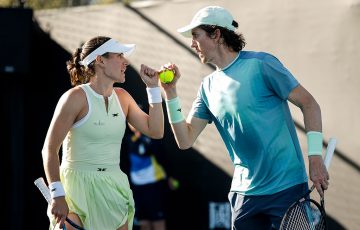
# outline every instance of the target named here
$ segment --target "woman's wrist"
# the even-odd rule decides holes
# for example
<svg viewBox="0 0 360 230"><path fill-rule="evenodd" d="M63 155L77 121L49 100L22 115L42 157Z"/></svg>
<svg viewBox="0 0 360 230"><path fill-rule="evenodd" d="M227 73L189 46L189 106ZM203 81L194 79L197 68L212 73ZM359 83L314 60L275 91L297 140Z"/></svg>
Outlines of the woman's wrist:
<svg viewBox="0 0 360 230"><path fill-rule="evenodd" d="M52 199L56 198L57 197L65 196L65 192L61 182L59 181L55 181L57 182L52 182L49 186L50 194Z"/></svg>
<svg viewBox="0 0 360 230"><path fill-rule="evenodd" d="M149 104L161 103L162 101L161 93L161 89L160 87L156 87L150 88L148 87L146 88L148 99Z"/></svg>

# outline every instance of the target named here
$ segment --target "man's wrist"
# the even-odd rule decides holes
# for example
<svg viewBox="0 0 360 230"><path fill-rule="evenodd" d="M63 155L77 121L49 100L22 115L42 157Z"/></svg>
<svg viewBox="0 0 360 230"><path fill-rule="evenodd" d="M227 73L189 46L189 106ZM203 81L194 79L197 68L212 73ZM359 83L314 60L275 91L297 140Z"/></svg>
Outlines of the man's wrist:
<svg viewBox="0 0 360 230"><path fill-rule="evenodd" d="M175 98L168 100L166 100L167 111L168 115L169 123L173 124L176 123L183 122L181 121L185 120L183 113L182 115L182 110L180 101L179 97L175 97Z"/></svg>
<svg viewBox="0 0 360 230"><path fill-rule="evenodd" d="M323 144L322 146L323 139L323 135L321 132L315 131L310 131L306 133L307 137L308 151L308 156L322 156L322 150Z"/></svg>
<svg viewBox="0 0 360 230"><path fill-rule="evenodd" d="M177 93L176 88L170 88L172 89L168 89L164 90L165 94L165 96L166 100L170 100L176 98L178 96Z"/></svg>

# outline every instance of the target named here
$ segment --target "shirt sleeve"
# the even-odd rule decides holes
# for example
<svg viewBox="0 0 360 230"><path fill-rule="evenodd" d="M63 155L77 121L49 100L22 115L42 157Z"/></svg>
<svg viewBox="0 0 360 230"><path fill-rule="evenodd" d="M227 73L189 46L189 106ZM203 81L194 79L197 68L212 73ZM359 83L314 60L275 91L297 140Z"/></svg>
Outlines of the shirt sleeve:
<svg viewBox="0 0 360 230"><path fill-rule="evenodd" d="M212 118L211 112L209 110L204 99L203 88L203 83L202 83L198 91L196 99L193 102L192 107L190 111L189 116L192 116L200 119L204 119L209 121L209 123L211 123L213 119Z"/></svg>
<svg viewBox="0 0 360 230"><path fill-rule="evenodd" d="M299 83L286 67L275 57L269 54L263 60L262 66L262 70L265 82L268 88L275 92L279 97L285 100L289 97L288 96L293 89L299 85Z"/></svg>

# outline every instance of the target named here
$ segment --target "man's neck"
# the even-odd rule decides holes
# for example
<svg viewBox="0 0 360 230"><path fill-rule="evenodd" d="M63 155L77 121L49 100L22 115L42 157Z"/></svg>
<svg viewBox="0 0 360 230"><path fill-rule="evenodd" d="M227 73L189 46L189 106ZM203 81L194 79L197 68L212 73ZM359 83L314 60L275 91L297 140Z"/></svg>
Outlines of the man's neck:
<svg viewBox="0 0 360 230"><path fill-rule="evenodd" d="M221 70L225 68L233 62L238 55L240 53L238 52L226 50L222 50L222 52L220 52L217 58L215 65L217 68L217 70Z"/></svg>

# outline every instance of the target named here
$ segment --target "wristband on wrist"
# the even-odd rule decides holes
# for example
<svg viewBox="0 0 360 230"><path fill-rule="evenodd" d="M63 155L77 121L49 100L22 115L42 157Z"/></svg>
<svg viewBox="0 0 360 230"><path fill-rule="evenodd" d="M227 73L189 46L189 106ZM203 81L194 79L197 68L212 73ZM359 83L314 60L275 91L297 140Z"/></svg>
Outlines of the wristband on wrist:
<svg viewBox="0 0 360 230"><path fill-rule="evenodd" d="M181 106L179 97L177 97L170 100L166 100L167 110L168 115L169 123L174 124L172 123L177 123L182 121L185 120L184 116L181 111Z"/></svg>
<svg viewBox="0 0 360 230"><path fill-rule="evenodd" d="M52 199L57 197L64 196L65 196L65 192L63 187L60 181L55 181L57 182L53 182L49 185L50 193Z"/></svg>
<svg viewBox="0 0 360 230"><path fill-rule="evenodd" d="M146 88L148 98L148 102L151 104L157 103L161 103L162 102L161 91L160 87L156 87L152 88Z"/></svg>
<svg viewBox="0 0 360 230"><path fill-rule="evenodd" d="M314 156L314 155L318 156L322 156L322 150L323 144L322 146L323 138L323 134L320 132L314 131L310 131L308 132L307 133L308 152L308 156Z"/></svg>

